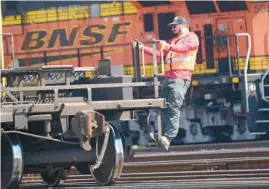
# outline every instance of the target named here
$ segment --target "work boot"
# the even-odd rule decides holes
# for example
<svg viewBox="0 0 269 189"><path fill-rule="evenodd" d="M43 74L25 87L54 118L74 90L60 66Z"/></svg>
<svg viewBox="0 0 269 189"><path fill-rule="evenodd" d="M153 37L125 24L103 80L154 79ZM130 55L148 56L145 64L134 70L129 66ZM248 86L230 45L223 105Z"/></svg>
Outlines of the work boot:
<svg viewBox="0 0 269 189"><path fill-rule="evenodd" d="M158 140L159 145L163 147L168 151L170 146L171 141L168 137L164 136L163 135L159 141Z"/></svg>
<svg viewBox="0 0 269 189"><path fill-rule="evenodd" d="M152 134L154 133L149 133L150 138L155 142L158 142L158 133Z"/></svg>
<svg viewBox="0 0 269 189"><path fill-rule="evenodd" d="M157 143L158 147L162 147L166 149L167 150L169 150L170 145L171 141L168 137L164 136L161 136L160 140L158 139L158 135L156 132L155 134L151 133L149 135L151 139Z"/></svg>

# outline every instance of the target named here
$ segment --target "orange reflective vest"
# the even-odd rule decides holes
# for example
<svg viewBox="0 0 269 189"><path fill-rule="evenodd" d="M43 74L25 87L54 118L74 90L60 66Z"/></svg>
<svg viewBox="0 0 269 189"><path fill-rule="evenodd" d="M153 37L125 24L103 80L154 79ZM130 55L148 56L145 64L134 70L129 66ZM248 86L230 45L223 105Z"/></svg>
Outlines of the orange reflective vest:
<svg viewBox="0 0 269 189"><path fill-rule="evenodd" d="M166 57L165 56L165 60L167 68L166 70L189 70L193 71L195 67L196 59L196 57L198 49L193 49L195 50L189 50L189 51L184 53L180 53L172 51L169 51ZM180 43L183 43L184 39L184 37L181 39L177 39L179 38L172 39L171 43L172 45L176 45Z"/></svg>

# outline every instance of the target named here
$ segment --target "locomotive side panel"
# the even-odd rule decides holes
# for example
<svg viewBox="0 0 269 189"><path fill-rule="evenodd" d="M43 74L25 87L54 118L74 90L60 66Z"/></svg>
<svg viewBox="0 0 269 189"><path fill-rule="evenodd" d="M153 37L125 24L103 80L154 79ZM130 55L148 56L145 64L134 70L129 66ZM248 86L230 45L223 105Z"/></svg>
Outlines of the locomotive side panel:
<svg viewBox="0 0 269 189"><path fill-rule="evenodd" d="M139 24L135 24L137 21L136 16L131 15L119 16L115 18L111 17L89 19L87 23L83 20L77 20L32 24L24 25L24 34L15 36L15 48L16 56L20 63L20 66L36 66L36 64L71 64L75 66L96 66L96 62L101 58L101 49L103 52L103 58L110 58L114 64L122 64L129 61L125 61L124 57L130 58L130 46L126 49L123 45L119 45L113 48L109 47L102 49L100 47L105 45L122 44L129 42L135 37L133 31L137 29L139 30ZM3 30L16 30L19 26L8 26ZM120 53L126 55L121 57L112 55L116 53ZM38 56L44 57L43 59L35 60ZM10 43L6 48L10 50Z"/></svg>
<svg viewBox="0 0 269 189"><path fill-rule="evenodd" d="M252 30L252 35L256 37L254 38L253 39L253 50L252 52L257 56L264 56L264 55L268 56L269 54L269 2L261 2L259 3L253 3L251 9L251 13L248 18L248 20L252 20L252 26L251 24Z"/></svg>
<svg viewBox="0 0 269 189"><path fill-rule="evenodd" d="M227 61L228 53L226 40L221 38L217 40L204 39L205 37L214 36L218 36L243 32L247 32L256 37L252 42L253 46L250 61L250 69L252 70L269 68L268 55L268 25L259 23L268 23L268 2L250 3L246 3L242 2L233 7L222 2L215 3L211 2L193 2L172 2L168 4L147 6L145 4L135 7L136 2L125 2L123 3L106 3L87 6L82 5L72 6L68 6L57 8L26 11L26 14L19 14L12 16L3 16L4 32L12 32L15 36L15 54L20 66L38 66L46 64L71 64L77 66L96 66L99 59L110 58L113 64L119 64L124 65L125 73L133 75L131 40L138 39L145 42L155 38L166 40L172 36L167 26L173 16L178 15L184 16L189 19L192 31L196 32L201 37L201 49L198 56L199 60L195 70L195 75L215 73L219 71L226 72L227 68ZM231 57L236 58L239 56L238 61L241 69L243 69L247 50L246 45L247 43L246 38L238 38L239 51L238 55L236 51L236 43L234 37L229 40L229 45ZM4 42L6 66L10 66L11 58L10 38L7 37ZM148 56L145 57L147 76L152 76L152 58ZM106 45L117 45L112 47L106 47ZM201 7L205 7L205 3L207 8L202 10ZM96 8L94 12L92 8Z"/></svg>

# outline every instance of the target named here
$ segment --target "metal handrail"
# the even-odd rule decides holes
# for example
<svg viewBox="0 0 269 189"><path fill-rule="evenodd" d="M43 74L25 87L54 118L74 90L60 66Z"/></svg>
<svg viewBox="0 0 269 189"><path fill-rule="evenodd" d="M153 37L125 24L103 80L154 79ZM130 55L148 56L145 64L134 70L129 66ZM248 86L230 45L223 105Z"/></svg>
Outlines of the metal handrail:
<svg viewBox="0 0 269 189"><path fill-rule="evenodd" d="M154 97L157 98L159 97L158 85L156 85L158 82L158 74L157 59L157 43L158 41L154 39L153 40L153 45L152 43L153 53L153 58L154 74Z"/></svg>
<svg viewBox="0 0 269 189"><path fill-rule="evenodd" d="M164 73L164 58L163 60L164 57L163 50L160 50L161 58L162 73L160 74L163 75ZM153 39L153 44L156 43L160 43L161 40ZM157 54L155 54L156 58L157 61ZM156 49L155 49L156 52L158 50ZM154 49L152 50L154 51ZM159 74L158 72L157 74Z"/></svg>
<svg viewBox="0 0 269 189"><path fill-rule="evenodd" d="M142 59L142 63L143 67L142 65L143 70L143 74L140 76L145 77L146 76L146 72L145 63L145 54L144 49L143 47L141 53Z"/></svg>
<svg viewBox="0 0 269 189"><path fill-rule="evenodd" d="M246 59L244 70L244 79L245 93L245 97L246 109L246 113L250 112L249 111L249 104L247 96L248 96L248 83L247 72L249 64L250 53L252 44L251 43L251 38L250 34L246 33L236 33L236 38L242 36L247 36L248 40L248 49Z"/></svg>
<svg viewBox="0 0 269 189"><path fill-rule="evenodd" d="M269 76L269 69L268 69L263 76L261 80L262 90L262 99L267 102L269 102L269 98L268 100L265 96L265 86L264 81L267 76Z"/></svg>
<svg viewBox="0 0 269 189"><path fill-rule="evenodd" d="M152 48L153 56L152 54L153 61L154 79L154 96L155 98L159 98L158 78L159 74L158 72L157 55L157 43L161 42L160 41L160 40L153 39L152 42ZM143 77L145 77L146 73L145 64L145 52L143 47L141 50L142 62L143 72L144 73L140 75ZM162 73L160 74L164 74L164 68L163 51L161 51L161 57ZM144 43L140 41L134 39L133 44L136 43L136 46L139 44L144 45ZM133 46L134 50L136 47L134 46Z"/></svg>
<svg viewBox="0 0 269 189"><path fill-rule="evenodd" d="M15 58L15 54L14 41L14 37L12 33L0 33L1 37L2 36L8 35L6 36L11 36L11 49L12 53L13 67L14 69ZM3 67L2 69L4 69Z"/></svg>
<svg viewBox="0 0 269 189"><path fill-rule="evenodd" d="M160 51L161 53L161 66L162 70L161 75L164 75L165 70L164 69L164 54L162 50Z"/></svg>
<svg viewBox="0 0 269 189"><path fill-rule="evenodd" d="M146 75L145 60L145 52L144 48L141 49L142 65L143 73L140 75L143 77L147 76ZM165 71L164 62L164 55L163 50L160 50L161 60L161 73L158 73L158 70L157 73L158 74L163 75ZM153 51L157 52L155 51L157 51L157 47L154 51L154 43L158 43L161 41L159 40L153 39L152 42L153 46L152 44ZM134 42L133 40L133 44L135 42L144 45L144 43L140 41L135 40ZM154 54L156 55L152 55L156 57L156 61L157 59L157 54ZM154 63L154 58L153 60L153 65Z"/></svg>

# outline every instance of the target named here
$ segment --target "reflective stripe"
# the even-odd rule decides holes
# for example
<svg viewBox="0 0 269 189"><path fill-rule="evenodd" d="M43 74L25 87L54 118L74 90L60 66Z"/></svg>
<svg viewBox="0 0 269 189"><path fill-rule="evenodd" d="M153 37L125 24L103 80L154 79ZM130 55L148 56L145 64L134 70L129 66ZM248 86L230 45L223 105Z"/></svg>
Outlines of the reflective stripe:
<svg viewBox="0 0 269 189"><path fill-rule="evenodd" d="M168 69L175 70L181 69L188 70L192 70L193 72L195 65L196 61L196 57L198 49L194 49L196 50L191 50L185 53L179 53L174 51L170 51L165 59L166 63L167 63ZM184 37L180 39L176 38L170 42L173 45L184 43L184 41L185 37Z"/></svg>
<svg viewBox="0 0 269 189"><path fill-rule="evenodd" d="M195 63L195 57L193 56L185 57L182 53L179 58L171 58L172 62L173 63L174 62L178 62L176 61L180 62L184 62Z"/></svg>

